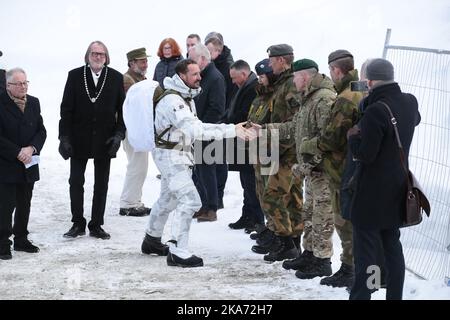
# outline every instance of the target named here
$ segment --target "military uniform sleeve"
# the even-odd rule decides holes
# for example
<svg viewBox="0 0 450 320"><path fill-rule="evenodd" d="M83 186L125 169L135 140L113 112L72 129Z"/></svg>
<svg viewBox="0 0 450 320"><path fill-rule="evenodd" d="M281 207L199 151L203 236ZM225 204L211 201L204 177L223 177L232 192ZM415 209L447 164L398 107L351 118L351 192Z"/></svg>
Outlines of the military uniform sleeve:
<svg viewBox="0 0 450 320"><path fill-rule="evenodd" d="M318 140L318 145L321 150L333 152L334 151L342 150L347 143L346 136L347 131L356 123L358 116L357 106L346 99L342 98L338 98L333 106L331 115L329 121Z"/></svg>

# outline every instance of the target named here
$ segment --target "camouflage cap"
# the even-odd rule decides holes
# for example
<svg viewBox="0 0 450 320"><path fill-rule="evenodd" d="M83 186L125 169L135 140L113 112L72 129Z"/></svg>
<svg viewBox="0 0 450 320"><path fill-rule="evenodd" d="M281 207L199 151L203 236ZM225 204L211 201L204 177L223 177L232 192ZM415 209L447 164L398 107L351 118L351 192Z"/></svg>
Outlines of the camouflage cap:
<svg viewBox="0 0 450 320"><path fill-rule="evenodd" d="M267 51L269 57L283 56L288 55L292 55L293 53L293 49L290 45L286 44L280 44L276 45L273 45L268 48Z"/></svg>
<svg viewBox="0 0 450 320"><path fill-rule="evenodd" d="M350 57L353 58L353 56L349 51L341 49L339 49L329 54L328 59L328 64L339 59Z"/></svg>
<svg viewBox="0 0 450 320"><path fill-rule="evenodd" d="M302 59L295 61L292 65L292 69L294 72L308 69L315 68L318 72L319 68L317 64L317 63L312 60L308 59Z"/></svg>
<svg viewBox="0 0 450 320"><path fill-rule="evenodd" d="M144 48L137 48L139 49L135 49L127 53L127 57L128 61L129 62L133 60L140 59L144 59L151 56L146 54L146 49Z"/></svg>
<svg viewBox="0 0 450 320"><path fill-rule="evenodd" d="M273 72L272 68L269 65L269 59L265 59L259 62L255 65L255 70L258 76L259 75L265 74Z"/></svg>

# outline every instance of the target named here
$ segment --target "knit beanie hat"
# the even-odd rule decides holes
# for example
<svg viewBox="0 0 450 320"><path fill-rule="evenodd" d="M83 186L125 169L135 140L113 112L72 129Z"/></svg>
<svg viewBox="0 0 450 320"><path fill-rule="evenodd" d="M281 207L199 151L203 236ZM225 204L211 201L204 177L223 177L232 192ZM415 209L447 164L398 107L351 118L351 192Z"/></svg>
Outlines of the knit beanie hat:
<svg viewBox="0 0 450 320"><path fill-rule="evenodd" d="M380 58L377 58L370 61L366 68L366 76L368 80L378 80L389 81L394 80L394 68L392 64L388 60Z"/></svg>

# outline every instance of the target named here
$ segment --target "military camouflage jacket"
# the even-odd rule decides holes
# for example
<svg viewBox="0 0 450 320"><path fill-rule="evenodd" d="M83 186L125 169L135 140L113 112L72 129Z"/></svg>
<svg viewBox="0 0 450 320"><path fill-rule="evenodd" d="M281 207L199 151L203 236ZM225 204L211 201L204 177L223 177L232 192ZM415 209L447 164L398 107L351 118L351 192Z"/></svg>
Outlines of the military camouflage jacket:
<svg viewBox="0 0 450 320"><path fill-rule="evenodd" d="M324 168L325 172L329 175L332 185L338 188L341 182L341 178L344 168L344 162L347 151L347 143L346 132L358 121L359 117L358 106L363 97L362 92L354 92L350 90L350 81L358 81L358 74L357 70L352 70L340 81L335 83L335 87L338 94L335 102L332 107L330 119L322 135L318 137L317 144L320 150L324 152L323 156Z"/></svg>
<svg viewBox="0 0 450 320"><path fill-rule="evenodd" d="M248 120L254 123L261 124L269 123L270 121L273 105L272 96L274 91L273 87L265 87L259 84L256 86L257 96L253 101L250 108L248 115Z"/></svg>
<svg viewBox="0 0 450 320"><path fill-rule="evenodd" d="M272 97L272 111L270 121L270 123L283 123L291 121L296 113L299 109L301 104L299 103L300 96L293 82L293 73L291 69L282 72L274 85L275 91ZM279 152L280 160L285 164L291 166L296 162L295 141L288 136L282 137L280 135L279 148Z"/></svg>
<svg viewBox="0 0 450 320"><path fill-rule="evenodd" d="M299 110L294 116L292 121L279 124L273 124L266 126L270 129L274 128L279 129L280 139L289 139L293 138L295 142L297 154L297 160L299 163L310 162L312 157L317 155L319 160L322 152L316 148L314 153L307 150L302 150L302 142L318 137L321 133L328 121L332 105L335 99L336 95L334 90L333 83L327 76L317 73L311 80L305 91L301 95L301 106ZM320 170L321 162L320 160L313 165L317 165L317 169Z"/></svg>

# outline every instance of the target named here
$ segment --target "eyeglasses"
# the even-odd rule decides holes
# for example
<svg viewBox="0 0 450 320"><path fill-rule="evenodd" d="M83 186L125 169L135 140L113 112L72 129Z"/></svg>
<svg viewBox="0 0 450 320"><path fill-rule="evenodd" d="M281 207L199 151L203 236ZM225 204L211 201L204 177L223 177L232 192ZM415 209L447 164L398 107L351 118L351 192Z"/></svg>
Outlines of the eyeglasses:
<svg viewBox="0 0 450 320"><path fill-rule="evenodd" d="M25 81L23 82L16 82L14 83L8 82L9 85L20 86L28 87L26 86L28 86L30 82L29 81Z"/></svg>
<svg viewBox="0 0 450 320"><path fill-rule="evenodd" d="M102 52L91 52L90 54L94 57L106 57L106 53Z"/></svg>

